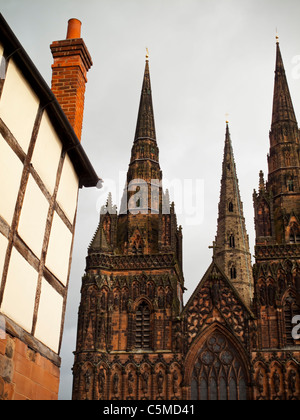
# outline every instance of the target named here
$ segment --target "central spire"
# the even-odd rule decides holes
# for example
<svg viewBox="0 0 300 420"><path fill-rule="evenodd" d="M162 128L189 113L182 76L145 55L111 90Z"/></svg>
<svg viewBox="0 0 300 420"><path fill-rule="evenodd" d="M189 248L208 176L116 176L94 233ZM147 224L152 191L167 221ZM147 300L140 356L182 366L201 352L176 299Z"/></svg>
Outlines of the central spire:
<svg viewBox="0 0 300 420"><path fill-rule="evenodd" d="M243 299L245 303L249 305L252 297L252 293L253 281L251 265L251 256L249 246L249 242L243 212L243 205L240 196L239 186L231 140L228 122L226 122L226 131L223 166L220 198L218 224L216 240L214 244L214 260L232 282Z"/></svg>
<svg viewBox="0 0 300 420"><path fill-rule="evenodd" d="M151 86L149 66L149 56L147 52L145 69L142 89L139 109L138 118L135 136L135 141L146 138L149 139L156 140L156 135L154 117Z"/></svg>

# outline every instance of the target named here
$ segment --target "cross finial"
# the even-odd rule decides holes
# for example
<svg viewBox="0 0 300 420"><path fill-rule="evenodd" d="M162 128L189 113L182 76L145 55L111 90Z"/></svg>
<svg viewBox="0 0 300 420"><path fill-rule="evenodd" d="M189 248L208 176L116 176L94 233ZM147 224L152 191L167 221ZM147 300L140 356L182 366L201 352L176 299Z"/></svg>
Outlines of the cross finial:
<svg viewBox="0 0 300 420"><path fill-rule="evenodd" d="M150 49L146 48L146 60L149 61L149 50Z"/></svg>
<svg viewBox="0 0 300 420"><path fill-rule="evenodd" d="M226 124L230 123L229 122L229 115L231 114L227 113L225 114L226 120Z"/></svg>
<svg viewBox="0 0 300 420"><path fill-rule="evenodd" d="M208 249L213 249L213 259L214 259L216 255L216 251L219 247L217 246L216 241L213 241L213 245L208 247L210 248Z"/></svg>

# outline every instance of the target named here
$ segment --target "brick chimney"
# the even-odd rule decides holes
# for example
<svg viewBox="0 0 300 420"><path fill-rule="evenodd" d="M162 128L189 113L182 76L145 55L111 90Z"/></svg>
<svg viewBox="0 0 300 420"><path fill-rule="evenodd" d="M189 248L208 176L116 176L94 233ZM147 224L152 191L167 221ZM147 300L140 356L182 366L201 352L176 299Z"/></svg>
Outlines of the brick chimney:
<svg viewBox="0 0 300 420"><path fill-rule="evenodd" d="M67 38L61 41L54 41L50 46L54 61L52 68L52 90L75 131L80 142L81 141L82 125L83 119L85 91L87 79L87 73L93 63L87 48L81 36L81 22L76 19L70 19L68 23Z"/></svg>

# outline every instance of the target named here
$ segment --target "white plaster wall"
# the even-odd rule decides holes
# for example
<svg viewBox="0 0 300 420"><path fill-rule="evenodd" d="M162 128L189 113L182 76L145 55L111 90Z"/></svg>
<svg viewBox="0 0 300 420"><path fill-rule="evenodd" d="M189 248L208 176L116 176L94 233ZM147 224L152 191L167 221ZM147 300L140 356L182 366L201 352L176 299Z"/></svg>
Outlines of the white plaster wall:
<svg viewBox="0 0 300 420"><path fill-rule="evenodd" d="M17 197L19 191L21 178L23 169L23 164L4 139L0 133L0 198L0 214L3 219L10 225L11 225L12 220L14 213Z"/></svg>
<svg viewBox="0 0 300 420"><path fill-rule="evenodd" d="M73 235L64 223L55 211L51 229L50 238L47 252L46 261L46 266L61 282L65 286L67 283L69 267L69 261L71 249Z"/></svg>
<svg viewBox="0 0 300 420"><path fill-rule="evenodd" d="M36 143L33 154L32 161L33 166L39 175L51 195L52 195L54 190L59 162L62 148L62 145L59 138L56 133L46 112L44 112L38 134Z"/></svg>
<svg viewBox="0 0 300 420"><path fill-rule="evenodd" d="M37 113L39 104L39 100L15 64L12 59L9 62L0 103L0 117L8 127L24 151L27 152L32 133L33 128Z"/></svg>
<svg viewBox="0 0 300 420"><path fill-rule="evenodd" d="M47 218L49 208L49 204L47 200L36 183L32 175L30 175L28 181L27 187L26 188L24 200L21 212L18 230L19 235L38 258L40 259L43 243Z"/></svg>
<svg viewBox="0 0 300 420"><path fill-rule="evenodd" d="M38 312L35 336L38 339L55 352L58 353L59 347L59 343L61 327L63 303L63 299L47 281L43 277L42 282L41 293Z"/></svg>
<svg viewBox="0 0 300 420"><path fill-rule="evenodd" d="M75 214L77 206L78 191L79 185L78 177L75 171L72 163L69 157L67 155L64 162L61 178L58 191L57 200L60 206L72 224L73 224Z"/></svg>
<svg viewBox="0 0 300 420"><path fill-rule="evenodd" d="M8 271L3 300L1 307L1 311L10 318L27 331L31 333L36 291L37 286L38 274L21 255L15 248L13 248Z"/></svg>
<svg viewBox="0 0 300 420"><path fill-rule="evenodd" d="M5 260L6 253L8 242L7 238L0 233L0 283L1 281L1 280L3 272L3 268Z"/></svg>

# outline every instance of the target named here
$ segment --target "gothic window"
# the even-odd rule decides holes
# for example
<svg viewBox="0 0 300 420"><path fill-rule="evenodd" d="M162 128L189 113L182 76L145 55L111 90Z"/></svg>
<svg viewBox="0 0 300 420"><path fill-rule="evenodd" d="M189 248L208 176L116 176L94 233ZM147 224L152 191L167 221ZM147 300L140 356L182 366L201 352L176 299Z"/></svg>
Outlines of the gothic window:
<svg viewBox="0 0 300 420"><path fill-rule="evenodd" d="M135 344L136 348L143 349L151 349L150 321L150 309L146 302L142 302L139 306L136 313L136 337Z"/></svg>
<svg viewBox="0 0 300 420"><path fill-rule="evenodd" d="M235 238L233 234L231 234L229 238L229 245L231 248L235 248Z"/></svg>
<svg viewBox="0 0 300 420"><path fill-rule="evenodd" d="M234 207L232 202L230 202L229 205L229 212L233 212L234 211Z"/></svg>
<svg viewBox="0 0 300 420"><path fill-rule="evenodd" d="M214 333L205 343L199 354L198 358L196 361L192 377L191 386L191 396L193 400L247 400L247 390L245 370L237 351L227 339L221 333Z"/></svg>
<svg viewBox="0 0 300 420"><path fill-rule="evenodd" d="M236 279L237 277L236 267L234 266L232 266L230 270L230 273L231 279Z"/></svg>
<svg viewBox="0 0 300 420"><path fill-rule="evenodd" d="M288 183L288 191L290 192L294 192L294 182L293 180L289 180Z"/></svg>

